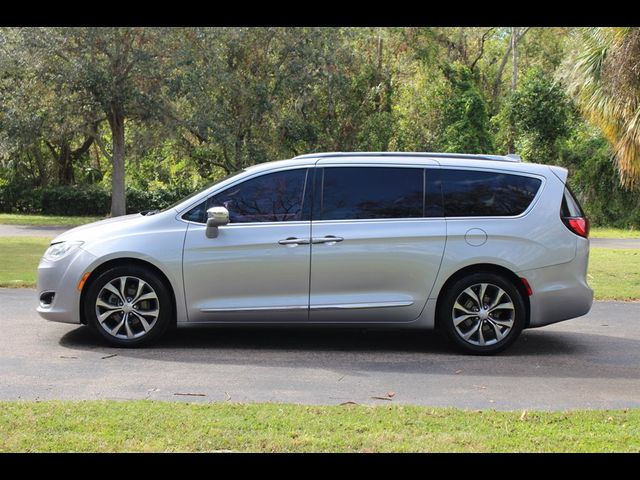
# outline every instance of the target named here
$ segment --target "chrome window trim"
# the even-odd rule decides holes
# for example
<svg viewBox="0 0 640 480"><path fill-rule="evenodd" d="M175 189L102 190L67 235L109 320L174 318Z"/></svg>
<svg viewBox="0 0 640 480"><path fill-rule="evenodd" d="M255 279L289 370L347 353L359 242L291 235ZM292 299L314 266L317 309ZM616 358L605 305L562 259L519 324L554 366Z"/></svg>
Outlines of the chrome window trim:
<svg viewBox="0 0 640 480"><path fill-rule="evenodd" d="M420 164L386 162L382 163L334 163L326 159L311 159L315 162L305 165L297 165L257 171L252 175L247 175L231 183L202 195L195 201L183 210L179 211L175 218L184 223L203 226L207 224L182 219L182 215L192 208L214 195L245 181L261 175L297 169L306 169L310 171L317 168L330 167L394 167L407 168L468 170L524 176L538 179L542 182L535 196L526 210L517 216L463 216L449 217L445 216L439 217L417 217L373 219L312 220L312 223L331 222L409 221L438 220L444 219L448 221L476 219L517 219L526 216L534 207L541 196L548 180L545 176L534 173L506 168L502 168L475 166L459 166L441 165L437 162ZM293 225L297 223L306 224L310 222L296 220L283 222L250 222L239 224L228 224L224 228L242 226L269 225ZM309 173L308 171L305 184L305 190L309 181ZM426 182L426 171L424 177Z"/></svg>

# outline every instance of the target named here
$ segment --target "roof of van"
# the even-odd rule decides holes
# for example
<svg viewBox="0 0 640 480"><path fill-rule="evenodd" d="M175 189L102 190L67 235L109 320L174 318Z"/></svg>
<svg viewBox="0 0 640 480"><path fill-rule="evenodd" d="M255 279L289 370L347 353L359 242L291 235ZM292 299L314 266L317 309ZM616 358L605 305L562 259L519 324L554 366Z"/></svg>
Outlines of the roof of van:
<svg viewBox="0 0 640 480"><path fill-rule="evenodd" d="M429 165L437 165L449 167L484 167L492 169L527 172L547 176L550 170L563 181L566 181L567 173L565 168L542 164L523 162L516 155L485 155L446 153L408 152L325 152L301 155L290 159L256 164L245 169L249 171L268 171L274 169L309 165L315 162L319 165L326 164L358 164L362 163L385 164L400 161L404 164Z"/></svg>

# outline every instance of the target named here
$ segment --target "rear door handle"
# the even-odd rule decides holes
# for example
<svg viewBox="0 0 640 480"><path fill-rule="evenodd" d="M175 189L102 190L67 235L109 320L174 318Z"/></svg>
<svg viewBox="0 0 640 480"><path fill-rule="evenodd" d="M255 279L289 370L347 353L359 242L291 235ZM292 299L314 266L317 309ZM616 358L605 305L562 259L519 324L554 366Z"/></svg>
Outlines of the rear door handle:
<svg viewBox="0 0 640 480"><path fill-rule="evenodd" d="M281 245L289 245L293 246L301 244L309 244L311 243L309 239L303 239L294 237L290 237L285 239L277 241Z"/></svg>
<svg viewBox="0 0 640 480"><path fill-rule="evenodd" d="M343 241L344 239L343 237L339 237L330 235L323 237L313 237L311 241L311 243L316 244L324 243L328 245L334 245L335 243Z"/></svg>

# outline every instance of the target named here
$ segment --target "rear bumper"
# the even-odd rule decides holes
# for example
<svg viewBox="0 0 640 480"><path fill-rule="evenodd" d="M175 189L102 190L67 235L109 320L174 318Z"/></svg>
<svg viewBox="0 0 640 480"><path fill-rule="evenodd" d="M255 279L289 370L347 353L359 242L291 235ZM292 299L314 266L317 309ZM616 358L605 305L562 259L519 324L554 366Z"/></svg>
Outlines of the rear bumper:
<svg viewBox="0 0 640 480"><path fill-rule="evenodd" d="M593 291L588 285L586 281L588 262L588 240L579 239L576 256L571 262L532 270L518 272L518 276L526 278L532 288L533 293L530 297L530 316L529 327L539 327L574 318L587 314L590 310L593 302Z"/></svg>

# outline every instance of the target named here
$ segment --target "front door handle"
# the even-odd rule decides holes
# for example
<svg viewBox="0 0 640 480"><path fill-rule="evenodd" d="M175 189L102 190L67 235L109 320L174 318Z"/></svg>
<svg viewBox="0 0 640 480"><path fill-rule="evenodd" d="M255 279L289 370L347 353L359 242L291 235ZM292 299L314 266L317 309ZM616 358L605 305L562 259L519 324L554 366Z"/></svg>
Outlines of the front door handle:
<svg viewBox="0 0 640 480"><path fill-rule="evenodd" d="M343 237L339 237L331 235L327 235L329 236L321 237L313 237L310 243L317 244L323 243L329 245L334 245L335 243L343 241L344 239Z"/></svg>
<svg viewBox="0 0 640 480"><path fill-rule="evenodd" d="M290 237L285 239L277 241L281 245L289 245L293 246L301 244L309 244L311 240L307 239L303 239L294 237Z"/></svg>

